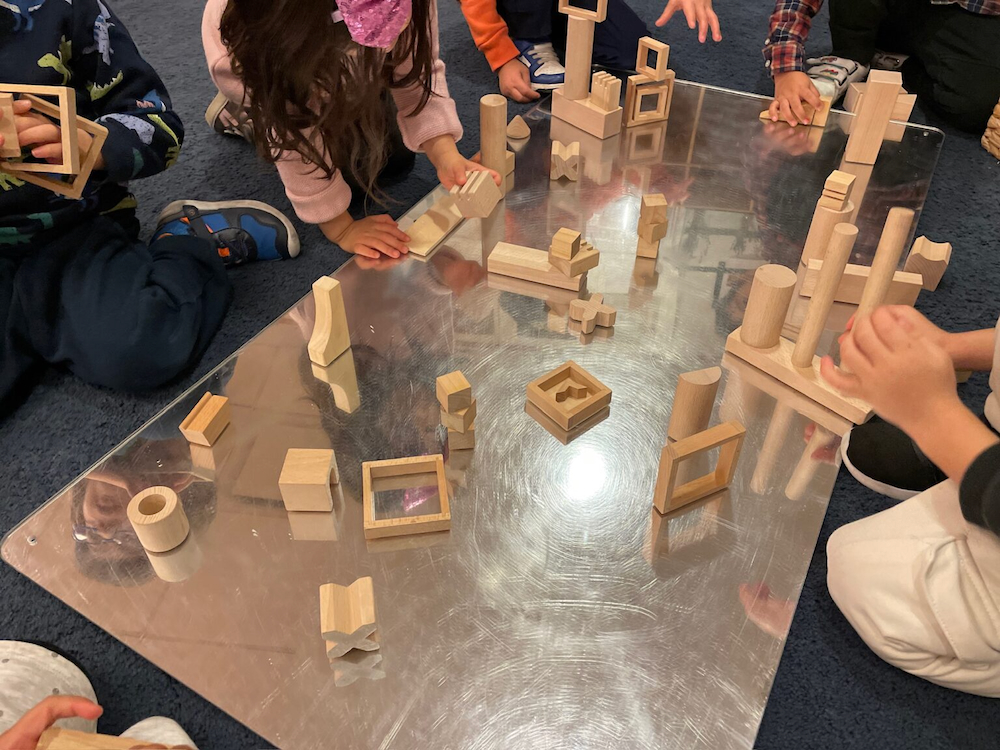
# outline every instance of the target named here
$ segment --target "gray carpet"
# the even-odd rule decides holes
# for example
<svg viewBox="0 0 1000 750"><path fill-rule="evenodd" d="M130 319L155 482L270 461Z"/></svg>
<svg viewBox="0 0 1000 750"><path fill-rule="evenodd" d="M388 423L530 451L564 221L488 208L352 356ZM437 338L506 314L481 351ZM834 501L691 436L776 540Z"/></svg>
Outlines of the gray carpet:
<svg viewBox="0 0 1000 750"><path fill-rule="evenodd" d="M758 741L758 748L798 750L805 748L998 748L997 703L936 688L884 665L867 650L837 611L825 590L825 544L832 529L887 506L887 501L859 487L844 471L837 486L801 598ZM316 230L299 225L306 251L294 262L263 264L233 272L236 298L224 325L194 373L171 388L138 398L90 387L62 373L49 372L19 411L0 425L0 443L7 458L0 466L0 531L6 531L306 293L314 279L342 264L345 254L323 241ZM247 144L213 135L201 117L214 92L206 72L200 42L200 0L116 0L113 8L124 18L143 52L164 78L188 130L181 162L167 173L135 186L147 232L162 203L179 198L216 200L239 197L266 201L291 211L274 171L256 162ZM0 565L0 638L34 640L56 645L86 668L106 709L100 730L114 734L147 715L164 714L179 720L203 748L242 748L266 746L258 737L10 569ZM946 129L949 135L920 225L921 233L954 243L955 255L939 291L921 297L920 308L937 322L954 329L991 326L999 313L993 291L1000 287L1000 268L995 261L1000 213L1000 165L979 148L978 139ZM671 65L683 79L768 94L771 82L764 76L759 49L766 33L770 2L720 4L725 42L701 49L680 20L656 36L672 44ZM468 131L461 148L467 154L477 149L477 100L494 85L494 78L473 44L454 0L441 0L441 38L451 88ZM437 182L422 158L412 175L389 192L399 203L392 212L398 216ZM985 377L978 376L962 389L970 404L981 405L986 391ZM816 23L809 52L821 54L829 43L824 14ZM640 15L651 24L663 5L655 0L631 0ZM939 124L918 108L914 120Z"/></svg>

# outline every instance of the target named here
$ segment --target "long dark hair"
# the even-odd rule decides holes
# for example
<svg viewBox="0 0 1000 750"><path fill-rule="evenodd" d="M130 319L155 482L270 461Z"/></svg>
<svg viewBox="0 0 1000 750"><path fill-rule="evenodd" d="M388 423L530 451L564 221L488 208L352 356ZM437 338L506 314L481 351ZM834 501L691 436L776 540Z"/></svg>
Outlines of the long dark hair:
<svg viewBox="0 0 1000 750"><path fill-rule="evenodd" d="M422 87L422 96L413 114L421 112L432 94L433 45L432 24L435 0L413 0L411 21L390 51L363 47L352 42L344 24L333 22L334 0L229 0L221 22L221 36L232 57L234 72L241 77L248 96L244 104L253 122L254 141L260 154L273 164L281 151L295 151L330 178L337 167L350 172L369 194L375 194L375 181L387 158L388 126L384 96L389 88ZM396 68L412 58L413 66L400 76Z"/></svg>

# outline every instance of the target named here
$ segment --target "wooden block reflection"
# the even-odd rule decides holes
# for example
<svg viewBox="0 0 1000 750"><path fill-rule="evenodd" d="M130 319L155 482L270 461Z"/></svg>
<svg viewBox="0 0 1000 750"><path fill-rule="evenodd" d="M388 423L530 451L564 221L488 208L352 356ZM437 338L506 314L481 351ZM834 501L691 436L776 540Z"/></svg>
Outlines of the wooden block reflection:
<svg viewBox="0 0 1000 750"><path fill-rule="evenodd" d="M564 445L568 445L574 440L607 418L610 414L610 405L598 412L576 427L568 431L563 429L529 401L525 401L525 412L539 423L543 428Z"/></svg>
<svg viewBox="0 0 1000 750"><path fill-rule="evenodd" d="M350 347L327 367L321 367L313 362L312 369L314 377L330 386L337 409L349 414L357 410L361 404L360 392L352 349Z"/></svg>

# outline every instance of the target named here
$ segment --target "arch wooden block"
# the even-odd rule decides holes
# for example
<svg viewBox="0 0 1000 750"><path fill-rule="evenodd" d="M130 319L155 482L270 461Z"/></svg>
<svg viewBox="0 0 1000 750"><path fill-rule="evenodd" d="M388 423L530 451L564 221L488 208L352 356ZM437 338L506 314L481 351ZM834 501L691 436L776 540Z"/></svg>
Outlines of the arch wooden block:
<svg viewBox="0 0 1000 750"><path fill-rule="evenodd" d="M654 506L659 513L663 514L708 496L725 488L731 483L737 466L745 434L745 428L738 422L730 421L675 442L668 442L662 452L654 495ZM677 487L678 470L683 462L716 448L720 449L717 465L710 473Z"/></svg>
<svg viewBox="0 0 1000 750"><path fill-rule="evenodd" d="M716 397L721 376L721 367L713 367L684 373L679 376L673 401L667 433L668 439L681 440L708 428Z"/></svg>
<svg viewBox="0 0 1000 750"><path fill-rule="evenodd" d="M308 350L311 361L325 368L350 347L350 338L342 289L339 281L327 275L315 281L312 287L316 310L313 332L308 345Z"/></svg>
<svg viewBox="0 0 1000 750"><path fill-rule="evenodd" d="M950 243L938 243L930 241L926 236L921 236L915 240L905 263L904 271L921 274L923 282L923 287L931 291L936 290L948 266L952 252L952 247Z"/></svg>
<svg viewBox="0 0 1000 750"><path fill-rule="evenodd" d="M767 264L758 268L755 273L741 329L741 340L749 346L757 348L767 348L775 346L778 342L796 282L796 274L786 267L774 264Z"/></svg>
<svg viewBox="0 0 1000 750"><path fill-rule="evenodd" d="M339 473L336 461L335 452L331 449L306 449L292 448L287 451L278 482L279 489L286 511L299 511L327 512L333 509L333 501L331 485L339 483Z"/></svg>
<svg viewBox="0 0 1000 750"><path fill-rule="evenodd" d="M884 304L894 277L903 249L916 213L911 209L895 207L890 210L874 256L869 277L856 314L856 320L860 320L868 316L879 306Z"/></svg>
<svg viewBox="0 0 1000 750"><path fill-rule="evenodd" d="M189 531L189 522L177 495L171 488L163 486L153 486L142 491L133 497L127 508L127 515L139 541L145 549L151 552L167 552L177 547L187 538Z"/></svg>
<svg viewBox="0 0 1000 750"><path fill-rule="evenodd" d="M192 410L179 425L179 429L187 440L191 443L207 447L211 447L230 423L230 411L228 398L206 392Z"/></svg>
<svg viewBox="0 0 1000 750"><path fill-rule="evenodd" d="M320 586L320 613L321 631L323 638L336 644L333 648L328 645L327 650L328 656L335 658L343 655L354 648L370 652L379 648L378 642L370 638L376 629L376 616L373 583L372 577L363 577L356 580L348 586L329 583Z"/></svg>

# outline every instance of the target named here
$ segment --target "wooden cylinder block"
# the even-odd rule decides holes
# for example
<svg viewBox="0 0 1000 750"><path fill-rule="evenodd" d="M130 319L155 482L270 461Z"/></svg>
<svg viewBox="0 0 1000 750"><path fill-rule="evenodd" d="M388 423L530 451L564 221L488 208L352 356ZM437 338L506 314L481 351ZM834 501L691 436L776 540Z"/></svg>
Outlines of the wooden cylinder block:
<svg viewBox="0 0 1000 750"><path fill-rule="evenodd" d="M823 260L832 237L834 227L840 223L851 223L855 205L852 200L847 200L843 210L838 211L827 207L817 205L804 246L800 264L807 265L810 260Z"/></svg>
<svg viewBox="0 0 1000 750"><path fill-rule="evenodd" d="M480 101L480 147L482 164L486 167L495 171L502 176L506 174L506 152L507 100L503 95L495 94L490 94L482 97Z"/></svg>
<svg viewBox="0 0 1000 750"><path fill-rule="evenodd" d="M775 264L768 264L758 268L755 273L743 321L740 339L749 346L764 349L771 348L779 343L782 328L791 300L796 282L796 275L791 269Z"/></svg>
<svg viewBox="0 0 1000 750"><path fill-rule="evenodd" d="M721 367L712 367L706 369L684 373L679 376L673 403L667 435L669 439L678 440L691 436L708 428L721 376Z"/></svg>
<svg viewBox="0 0 1000 750"><path fill-rule="evenodd" d="M831 309L845 269L856 241L858 233L857 227L851 224L841 223L834 228L831 241L828 248L818 282L810 303L792 355L792 362L796 367L811 368L817 347Z"/></svg>
<svg viewBox="0 0 1000 750"><path fill-rule="evenodd" d="M563 96L570 100L582 100L588 97L590 91L595 21L569 16L568 23L565 62L565 81L562 91Z"/></svg>
<svg viewBox="0 0 1000 750"><path fill-rule="evenodd" d="M161 553L174 549L185 540L189 532L189 522L177 495L171 488L163 486L154 486L142 491L133 497L127 508L127 515L141 544L147 551Z"/></svg>
<svg viewBox="0 0 1000 750"><path fill-rule="evenodd" d="M870 274L860 301L855 320L858 321L870 315L876 308L884 303L898 265L915 216L914 210L894 206L889 212L873 261Z"/></svg>

